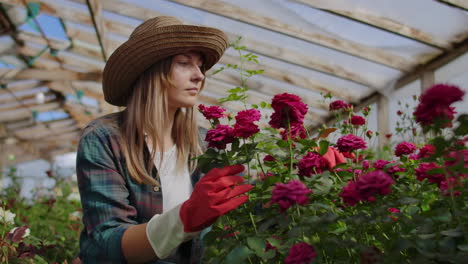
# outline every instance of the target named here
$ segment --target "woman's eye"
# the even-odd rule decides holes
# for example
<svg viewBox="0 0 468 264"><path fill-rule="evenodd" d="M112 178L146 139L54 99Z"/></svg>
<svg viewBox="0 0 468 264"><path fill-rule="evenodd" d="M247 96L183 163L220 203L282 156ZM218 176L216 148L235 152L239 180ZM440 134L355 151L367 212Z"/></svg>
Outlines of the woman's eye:
<svg viewBox="0 0 468 264"><path fill-rule="evenodd" d="M185 61L180 61L179 64L183 65L187 65L189 63Z"/></svg>

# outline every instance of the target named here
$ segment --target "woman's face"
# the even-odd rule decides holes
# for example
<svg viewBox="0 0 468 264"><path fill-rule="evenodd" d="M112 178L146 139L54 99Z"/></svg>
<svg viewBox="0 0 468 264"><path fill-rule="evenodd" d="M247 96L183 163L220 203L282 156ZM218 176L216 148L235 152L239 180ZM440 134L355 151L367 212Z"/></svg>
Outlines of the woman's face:
<svg viewBox="0 0 468 264"><path fill-rule="evenodd" d="M195 105L205 76L202 72L201 69L203 63L201 55L196 52L188 52L173 56L170 77L171 81L174 86L168 89L168 99L169 107L175 110L181 107L191 107Z"/></svg>

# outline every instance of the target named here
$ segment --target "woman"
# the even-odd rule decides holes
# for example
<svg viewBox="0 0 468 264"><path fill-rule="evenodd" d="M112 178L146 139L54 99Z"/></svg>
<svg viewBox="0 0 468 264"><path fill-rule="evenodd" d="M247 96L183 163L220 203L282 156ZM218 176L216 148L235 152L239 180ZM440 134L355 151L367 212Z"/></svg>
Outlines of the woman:
<svg viewBox="0 0 468 264"><path fill-rule="evenodd" d="M124 111L99 118L90 123L84 130L79 144L77 158L77 175L83 210L83 222L85 227L80 236L80 257L84 263L194 263L201 257L197 235L222 215L246 202L248 198L246 194L253 186L243 183L243 178L237 174L245 169L241 164L212 170L199 180L200 176L191 157L201 153L194 106L204 83L204 73L218 61L228 46L227 37L222 31L213 28L185 25L173 17L157 17L146 21L136 28L128 40L124 43L110 56L103 73L103 88L106 101L114 105L127 107Z"/></svg>

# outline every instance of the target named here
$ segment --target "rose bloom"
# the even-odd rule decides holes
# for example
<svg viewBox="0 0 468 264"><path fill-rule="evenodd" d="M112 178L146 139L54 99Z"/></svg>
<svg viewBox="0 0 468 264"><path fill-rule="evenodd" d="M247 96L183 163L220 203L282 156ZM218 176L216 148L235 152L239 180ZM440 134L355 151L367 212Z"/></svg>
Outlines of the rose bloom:
<svg viewBox="0 0 468 264"><path fill-rule="evenodd" d="M357 179L356 183L358 192L359 192L359 196L363 199L371 202L375 201L374 195L378 194L383 195L388 195L391 191L391 185L395 183L393 179L388 174L383 171L379 170L374 170L363 175Z"/></svg>
<svg viewBox="0 0 468 264"><path fill-rule="evenodd" d="M388 208L387 210L391 213L397 213L401 212L399 209L395 208Z"/></svg>
<svg viewBox="0 0 468 264"><path fill-rule="evenodd" d="M388 161L380 159L380 160L375 161L373 165L374 168L376 169L380 169L380 170L384 169L384 166L392 162Z"/></svg>
<svg viewBox="0 0 468 264"><path fill-rule="evenodd" d="M369 130L366 132L366 136L370 139L373 135L373 131Z"/></svg>
<svg viewBox="0 0 468 264"><path fill-rule="evenodd" d="M320 173L325 169L327 168L327 163L325 159L319 154L313 152L309 152L299 161L298 165L299 169L298 175L303 176L310 177L311 175Z"/></svg>
<svg viewBox="0 0 468 264"><path fill-rule="evenodd" d="M208 130L205 139L205 141L209 142L208 147L212 148L225 149L227 144L232 143L234 139L234 133L233 135L234 130L233 128L227 125L223 125L219 124L216 128Z"/></svg>
<svg viewBox="0 0 468 264"><path fill-rule="evenodd" d="M281 131L282 139L285 140L291 139L292 140L301 139L305 139L307 136L306 131L303 125L298 123L291 126L291 129L283 129L285 130Z"/></svg>
<svg viewBox="0 0 468 264"><path fill-rule="evenodd" d="M338 195L344 200L342 201L351 206L353 206L361 200L361 199L360 195L358 191L356 182L352 181L348 181L348 185L343 187L342 190L342 192Z"/></svg>
<svg viewBox="0 0 468 264"><path fill-rule="evenodd" d="M272 101L272 107L274 111L269 122L270 126L274 128L288 128L297 124L302 124L305 116L308 110L308 106L304 103L302 101L300 97L296 95L285 93L275 95ZM287 124L289 120L289 125Z"/></svg>
<svg viewBox="0 0 468 264"><path fill-rule="evenodd" d="M403 164L398 164L393 166L392 166L387 169L387 173L389 173L391 175L396 179L398 178L398 175L395 174L398 172L405 172L406 170L407 169L403 167L399 167ZM392 163L394 162L393 160Z"/></svg>
<svg viewBox="0 0 468 264"><path fill-rule="evenodd" d="M433 125L435 120L441 120L445 123L441 125L451 127L451 120L453 120L455 111L451 104L457 101L462 101L465 92L456 86L444 84L436 84L427 90L421 95L419 104L414 113L417 122L424 126Z"/></svg>
<svg viewBox="0 0 468 264"><path fill-rule="evenodd" d="M433 154L435 153L435 147L432 145L429 144L424 146L419 150L418 157L418 159L424 158L428 158Z"/></svg>
<svg viewBox="0 0 468 264"><path fill-rule="evenodd" d="M254 122L260 120L261 116L261 112L255 109L247 109L249 110L244 110L239 112L235 118L236 119L236 123L234 126L234 133L235 137L248 138L256 133L260 131L258 127Z"/></svg>
<svg viewBox="0 0 468 264"><path fill-rule="evenodd" d="M223 108L218 106L211 106L207 107L202 104L201 103L198 107L198 108L205 118L209 120L212 119L223 118L225 115L226 109Z"/></svg>
<svg viewBox="0 0 468 264"><path fill-rule="evenodd" d="M406 142L402 142L396 146L395 149L395 155L399 157L406 155L412 154L417 148L416 147L413 143Z"/></svg>
<svg viewBox="0 0 468 264"><path fill-rule="evenodd" d="M337 100L332 102L329 104L329 109L330 111L342 109L348 109L352 107L351 105L341 100Z"/></svg>
<svg viewBox="0 0 468 264"><path fill-rule="evenodd" d="M266 155L263 159L264 162L271 162L277 160L272 156L270 155Z"/></svg>
<svg viewBox="0 0 468 264"><path fill-rule="evenodd" d="M367 144L366 143L363 139L352 134L348 134L339 138L336 145L340 152L349 152L353 150L361 149L365 149L367 148Z"/></svg>
<svg viewBox="0 0 468 264"><path fill-rule="evenodd" d="M439 188L440 187L442 182L445 181L445 175L443 174L429 174L426 172L433 169L442 168L433 162L429 162L431 163L420 163L419 167L415 169L416 176L417 180L422 181L427 178L429 182L437 184Z"/></svg>
<svg viewBox="0 0 468 264"><path fill-rule="evenodd" d="M280 183L276 183L272 191L271 202L274 203L278 203L279 207L280 207L281 211L286 211L290 207L295 204L304 205L308 203L309 199L308 194L312 193L312 190L308 189L301 181L297 180L292 180L285 184Z"/></svg>
<svg viewBox="0 0 468 264"><path fill-rule="evenodd" d="M313 246L308 244L304 242L300 242L300 243L295 244L290 248L289 253L286 259L285 260L285 264L308 264L312 262L316 257L317 255Z"/></svg>
<svg viewBox="0 0 468 264"><path fill-rule="evenodd" d="M368 160L364 160L362 163L362 166L364 170L368 170L370 166L370 162Z"/></svg>
<svg viewBox="0 0 468 264"><path fill-rule="evenodd" d="M359 126L364 125L366 122L365 118L361 117L362 116L353 115L350 120L351 124Z"/></svg>

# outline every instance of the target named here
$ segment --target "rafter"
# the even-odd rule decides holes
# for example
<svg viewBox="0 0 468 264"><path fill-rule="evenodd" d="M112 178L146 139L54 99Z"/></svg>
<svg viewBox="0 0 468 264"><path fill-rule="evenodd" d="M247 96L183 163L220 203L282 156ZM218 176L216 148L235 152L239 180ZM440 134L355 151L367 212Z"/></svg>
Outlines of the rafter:
<svg viewBox="0 0 468 264"><path fill-rule="evenodd" d="M170 0L170 1L209 12L218 15L233 19L287 35L296 38L346 53L404 71L408 71L418 63L397 55L389 53L383 50L343 39L334 38L327 35L311 31L304 29L300 29L289 24L281 22L273 17L264 16L251 10L242 8L224 1L214 0L193 0L189 1L181 0Z"/></svg>
<svg viewBox="0 0 468 264"><path fill-rule="evenodd" d="M251 51L268 57L282 60L285 62L297 65L324 73L371 87L379 87L383 84L370 78L365 78L365 76L361 76L354 70L335 63L326 61L310 54L289 49L260 40L243 36L242 39L242 44L246 46ZM161 15L161 13L150 9L145 8L126 2L118 0L109 0L103 2L103 7L107 10L122 15L141 20L147 19ZM113 28L112 31L115 33L120 32L124 35L129 36L133 28L121 23L115 22L111 24ZM238 33L231 32L227 32L229 39L234 40L239 37ZM85 0L72 0L81 3L85 3Z"/></svg>
<svg viewBox="0 0 468 264"><path fill-rule="evenodd" d="M376 16L369 12L365 13L358 8L356 10L348 11L343 7L342 9L332 8L328 7L323 0L293 0L310 7L332 13L338 15L363 23L409 38L433 46L440 48L447 49L451 47L451 42L433 35L429 33L392 19L390 18L380 16Z"/></svg>
<svg viewBox="0 0 468 264"><path fill-rule="evenodd" d="M8 69L0 68L0 78L10 80L29 80L33 79L45 81L47 80L51 81L70 80L78 80L99 81L101 78L101 72L88 72L82 73L69 70L62 70L58 69L52 70L30 69Z"/></svg>
<svg viewBox="0 0 468 264"><path fill-rule="evenodd" d="M86 3L92 19L94 30L95 28L97 39L98 39L102 54L104 61L107 61L108 53L105 51L107 50L106 46L106 34L105 25L103 21L102 12L102 1L98 0L86 0Z"/></svg>

